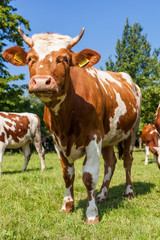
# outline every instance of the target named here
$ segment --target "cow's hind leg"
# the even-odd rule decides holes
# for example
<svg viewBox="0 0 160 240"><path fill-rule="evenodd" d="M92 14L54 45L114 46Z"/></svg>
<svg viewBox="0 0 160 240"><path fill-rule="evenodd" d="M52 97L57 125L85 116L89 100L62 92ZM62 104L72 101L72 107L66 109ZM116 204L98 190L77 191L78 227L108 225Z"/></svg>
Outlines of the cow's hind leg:
<svg viewBox="0 0 160 240"><path fill-rule="evenodd" d="M108 199L109 189L109 185L113 174L115 169L115 165L117 161L114 151L113 146L107 146L109 147L105 147L102 149L102 153L104 160L104 176L103 183L97 197L97 202L102 203Z"/></svg>
<svg viewBox="0 0 160 240"><path fill-rule="evenodd" d="M24 154L25 159L24 164L22 168L22 172L25 171L26 171L28 164L29 161L31 156L31 152L30 141L26 142L22 147L22 150Z"/></svg>
<svg viewBox="0 0 160 240"><path fill-rule="evenodd" d="M87 147L86 148L86 157L83 166L83 181L87 191L88 197L88 201L86 213L86 223L92 223L94 224L99 222L98 215L98 210L96 205L95 194L95 189L97 184L99 173L99 164L101 152L101 141L97 143L96 139L92 141L91 141Z"/></svg>
<svg viewBox="0 0 160 240"><path fill-rule="evenodd" d="M74 207L74 196L73 187L75 175L74 164L69 164L67 159L66 159L62 153L59 153L61 163L63 171L63 176L65 183L65 195L63 201L63 205L60 211L63 212L68 213L72 211Z"/></svg>
<svg viewBox="0 0 160 240"><path fill-rule="evenodd" d="M41 170L44 170L45 168L45 151L42 145L41 137L41 133L39 128L37 128L36 133L33 139L33 142L37 152L41 160Z"/></svg>
<svg viewBox="0 0 160 240"><path fill-rule="evenodd" d="M133 159L132 154L133 147L131 143L131 135L129 138L125 140L121 143L123 147L122 159L124 160L124 166L126 173L126 181L125 192L124 196L128 198L132 198L134 196L133 187L131 179L131 168Z"/></svg>

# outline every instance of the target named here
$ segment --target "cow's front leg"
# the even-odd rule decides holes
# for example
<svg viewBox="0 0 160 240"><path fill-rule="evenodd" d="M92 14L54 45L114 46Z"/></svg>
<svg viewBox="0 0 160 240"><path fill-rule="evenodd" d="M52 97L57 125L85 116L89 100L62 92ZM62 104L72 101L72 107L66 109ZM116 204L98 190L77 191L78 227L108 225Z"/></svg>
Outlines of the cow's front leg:
<svg viewBox="0 0 160 240"><path fill-rule="evenodd" d="M63 176L65 183L65 195L63 201L63 205L60 211L63 212L68 213L72 211L74 207L74 198L73 187L75 175L74 164L69 164L68 160L66 159L62 153L60 153L60 159L63 171Z"/></svg>
<svg viewBox="0 0 160 240"><path fill-rule="evenodd" d="M101 152L101 142L100 140L97 144L97 139L93 140L92 140L86 148L86 157L84 161L83 168L83 181L87 191L88 197L88 201L86 213L86 223L92 223L94 224L99 222L98 215L98 210L96 205L95 194L95 189L97 184L99 173L99 163Z"/></svg>

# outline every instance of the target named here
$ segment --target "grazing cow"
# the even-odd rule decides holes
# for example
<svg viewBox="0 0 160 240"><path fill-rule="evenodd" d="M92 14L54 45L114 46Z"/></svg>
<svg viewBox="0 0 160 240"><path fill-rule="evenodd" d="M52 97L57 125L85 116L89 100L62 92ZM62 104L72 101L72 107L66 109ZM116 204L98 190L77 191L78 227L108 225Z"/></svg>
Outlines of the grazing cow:
<svg viewBox="0 0 160 240"><path fill-rule="evenodd" d="M99 171L99 164L101 149L104 160L104 178L103 183L97 198L99 202L105 201L108 197L108 192L109 184L115 168L116 159L113 148L114 145L119 145L119 152L124 161L124 167L126 171L126 182L125 195L129 197L133 196L133 188L131 178L132 152L138 128L140 115L141 95L139 87L133 83L131 77L125 73L117 73L101 71L91 67L100 60L100 54L90 49L85 49L78 53L71 52L71 49L82 37L84 29L74 38L57 34L39 34L33 35L31 39L25 35L19 27L19 32L23 39L31 48L28 53L18 46L12 47L4 51L3 56L5 59L15 65L24 65L28 64L30 73L29 93L33 93L45 103L44 120L54 139L55 147L60 159L62 167L66 190L61 211L68 213L74 208L74 202L73 185L75 176L74 165L75 160L85 155L82 172L83 176L83 181L87 191L88 197L88 201L86 213L86 223L95 223L99 222L95 196L95 190L98 179Z"/></svg>
<svg viewBox="0 0 160 240"><path fill-rule="evenodd" d="M158 153L157 149L159 144L158 145L159 139L159 135L157 130L155 126L156 125L150 124L145 126L144 125L141 136L142 141L145 145L145 165L149 164L148 163L149 150L153 153L154 157L154 159L157 159L158 155Z"/></svg>
<svg viewBox="0 0 160 240"><path fill-rule="evenodd" d="M31 156L31 152L30 143L32 140L41 160L41 169L43 170L45 169L44 156L44 150L42 146L41 139L40 124L40 120L38 116L34 114L28 113L14 113L0 112L0 175L1 173L1 165L3 156L5 149L5 148L12 149L22 148L25 158L24 167L23 165L22 171L25 171L26 169Z"/></svg>

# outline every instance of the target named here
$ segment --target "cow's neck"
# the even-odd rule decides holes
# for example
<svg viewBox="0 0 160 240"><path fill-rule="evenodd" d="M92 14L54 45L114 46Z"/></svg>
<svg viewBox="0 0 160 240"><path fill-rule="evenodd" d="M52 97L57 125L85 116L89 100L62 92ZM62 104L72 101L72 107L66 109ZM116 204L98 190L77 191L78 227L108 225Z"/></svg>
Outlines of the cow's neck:
<svg viewBox="0 0 160 240"><path fill-rule="evenodd" d="M65 92L55 100L54 100L50 103L46 103L47 108L48 108L51 120L51 132L53 132L58 135L61 133L66 135L69 130L70 125L71 123L72 111L72 107L74 91L72 84L71 83L67 91Z"/></svg>

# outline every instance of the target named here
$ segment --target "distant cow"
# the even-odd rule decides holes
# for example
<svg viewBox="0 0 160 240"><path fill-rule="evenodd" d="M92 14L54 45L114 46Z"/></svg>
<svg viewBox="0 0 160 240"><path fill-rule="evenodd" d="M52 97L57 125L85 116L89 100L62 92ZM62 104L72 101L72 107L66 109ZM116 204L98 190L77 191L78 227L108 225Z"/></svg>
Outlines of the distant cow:
<svg viewBox="0 0 160 240"><path fill-rule="evenodd" d="M34 114L28 113L14 113L0 112L0 175L1 173L1 166L3 155L5 151L5 148L13 149L22 148L25 158L24 167L23 165L22 171L25 171L26 169L31 156L31 150L30 143L32 140L34 144L39 156L41 160L41 169L43 170L45 169L44 156L44 149L42 146L41 139L40 124L40 120L38 116Z"/></svg>
<svg viewBox="0 0 160 240"><path fill-rule="evenodd" d="M155 158L157 159L159 155L159 152L157 150L159 149L158 145L159 147L158 141L159 143L159 135L157 130L155 126L156 125L150 124L145 126L144 125L143 130L141 136L142 141L145 145L145 165L149 164L148 163L149 150L153 153L154 157L155 160ZM158 165L159 167L159 162Z"/></svg>
<svg viewBox="0 0 160 240"><path fill-rule="evenodd" d="M86 213L87 218L86 223L94 223L98 222L98 210L96 205L95 192L99 174L99 163L102 150L105 166L103 185L96 199L100 202L107 200L110 181L115 168L116 159L113 148L114 145L119 145L119 153L124 161L124 166L126 173L126 178L125 197L133 197L133 188L131 178L132 153L139 124L141 103L141 93L139 87L134 83L129 75L125 73L121 73L105 72L91 67L100 60L100 54L90 49L85 49L78 53L74 53L71 49L82 37L84 30L74 38L57 34L37 34L30 38L25 35L19 27L19 32L23 39L31 48L29 52L24 51L21 47L17 46L4 50L3 56L6 60L17 66L29 64L30 77L29 92L33 93L45 103L44 120L53 137L55 143L55 147L60 159L63 170L63 175L66 189L61 211L67 213L73 210L74 204L73 184L75 176L74 163L75 160L85 155L82 172L83 176L83 181L87 191L88 197L88 201Z"/></svg>

